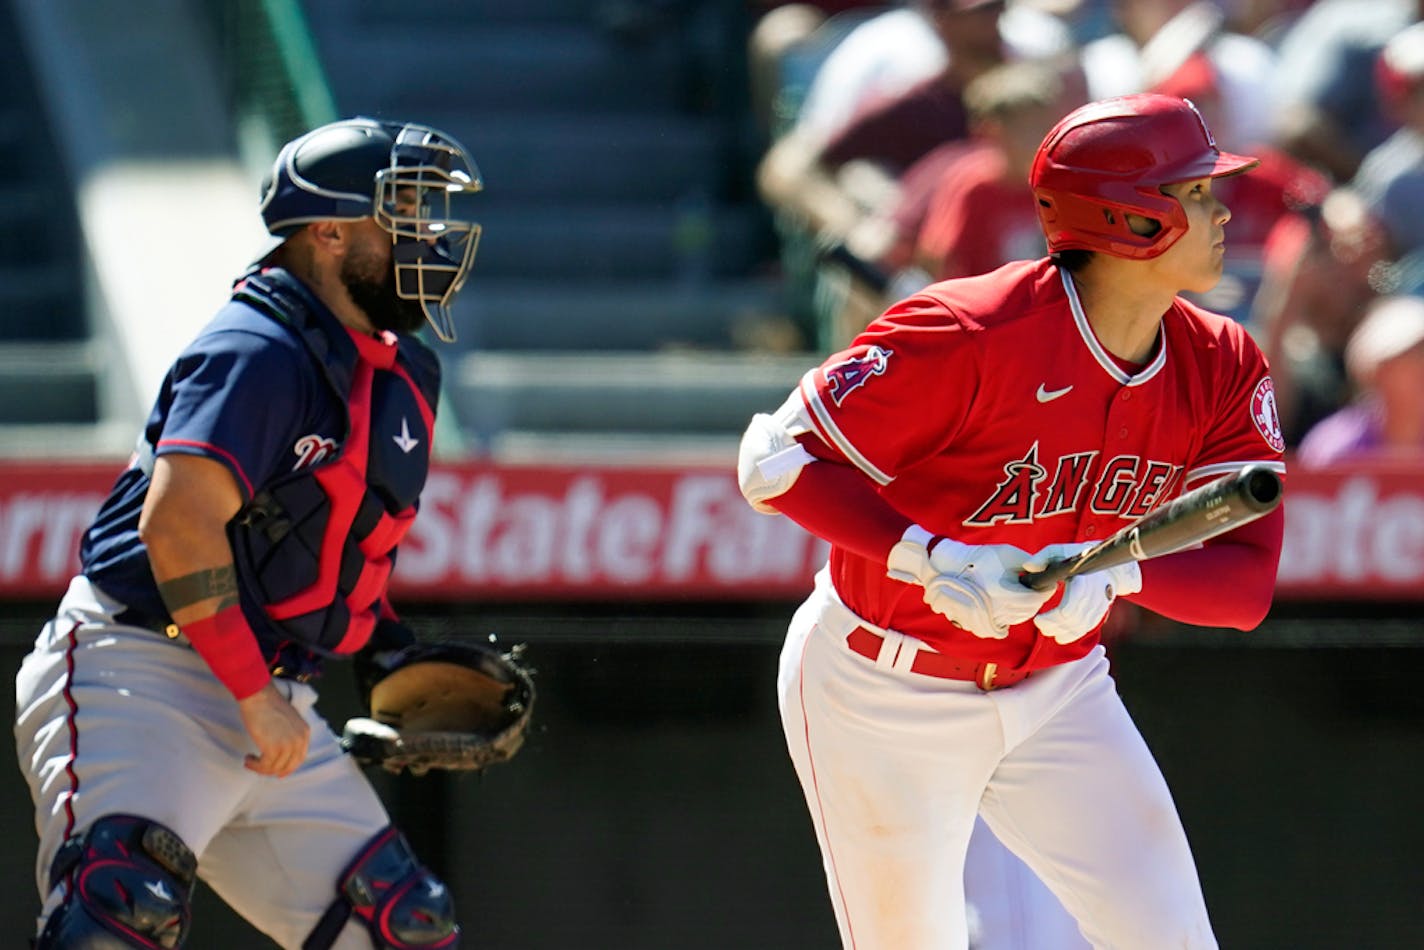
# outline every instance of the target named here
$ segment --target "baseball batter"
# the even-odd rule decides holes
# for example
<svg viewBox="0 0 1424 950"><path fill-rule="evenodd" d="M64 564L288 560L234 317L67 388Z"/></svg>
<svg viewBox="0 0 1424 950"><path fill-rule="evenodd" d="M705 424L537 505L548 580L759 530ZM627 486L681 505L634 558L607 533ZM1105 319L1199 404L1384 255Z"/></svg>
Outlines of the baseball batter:
<svg viewBox="0 0 1424 950"><path fill-rule="evenodd" d="M18 755L37 809L38 950L181 947L189 930L189 899L197 877L283 948L455 948L460 939L448 890L412 853L366 779L314 708L316 677L326 659L408 641L386 597L387 579L426 477L440 372L436 356L411 335L428 321L443 340L454 337L449 304L468 274L480 230L463 206L483 184L466 151L446 134L422 126L354 118L323 126L283 146L264 185L260 213L278 245L236 285L230 301L180 356L165 378L135 454L82 540L82 568L21 668L16 683Z"/></svg>
<svg viewBox="0 0 1424 950"><path fill-rule="evenodd" d="M847 347L810 372L779 410L754 417L743 438L738 468L743 493L757 510L784 514L831 543L829 562L791 622L779 673L780 706L788 744L814 823L843 944L859 950L959 950L967 945L963 866L976 815L1046 883L1094 947L1127 950L1216 946L1188 843L1160 771L1116 694L1098 633L1117 596L1188 624L1251 629L1263 619L1271 600L1284 522L1281 510L1194 549L1077 578L1041 594L1019 583L1018 575L1079 551L1195 485L1254 461L1285 471L1268 365L1243 328L1176 296L1211 288L1221 276L1229 210L1212 194L1213 179L1249 170L1256 160L1220 152L1195 106L1174 96L1142 95L1088 104L1059 121L1040 145L1030 177L1051 256L937 284L893 306Z"/></svg>

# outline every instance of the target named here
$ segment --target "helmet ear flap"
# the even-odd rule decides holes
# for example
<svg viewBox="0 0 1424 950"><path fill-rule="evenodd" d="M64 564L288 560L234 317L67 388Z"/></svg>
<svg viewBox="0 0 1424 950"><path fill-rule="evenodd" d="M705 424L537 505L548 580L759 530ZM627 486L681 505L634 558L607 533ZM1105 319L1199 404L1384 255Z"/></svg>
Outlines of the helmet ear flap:
<svg viewBox="0 0 1424 950"><path fill-rule="evenodd" d="M1186 215L1177 201L1163 194L1145 195L1138 189L1129 189L1130 195L1121 194L1118 189L1107 188L1097 195L1047 188L1036 188L1037 210L1050 252L1072 249L1098 251L1132 259L1148 259L1160 255L1187 231ZM1135 226L1134 221L1152 222L1147 228Z"/></svg>
<svg viewBox="0 0 1424 950"><path fill-rule="evenodd" d="M1149 259L1161 255L1187 231L1187 219L1179 202L1161 192L1160 185L1207 177L1218 177L1245 171L1257 164L1257 159L1221 152L1197 109L1186 99L1158 94L1142 94L1092 102L1068 114L1043 138L1029 176L1050 253L1072 249L1098 251L1130 259ZM1141 229L1130 226L1129 214L1157 222L1156 229Z"/></svg>

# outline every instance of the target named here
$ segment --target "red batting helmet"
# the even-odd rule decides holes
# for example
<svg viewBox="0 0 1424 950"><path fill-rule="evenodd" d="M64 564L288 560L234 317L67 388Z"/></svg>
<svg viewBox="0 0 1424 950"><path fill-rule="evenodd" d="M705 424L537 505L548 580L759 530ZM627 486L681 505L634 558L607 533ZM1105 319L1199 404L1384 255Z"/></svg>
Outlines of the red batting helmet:
<svg viewBox="0 0 1424 950"><path fill-rule="evenodd" d="M1196 107L1189 100L1161 94L1140 94L1093 102L1074 110L1049 131L1038 150L1029 176L1050 253L1077 248L1133 259L1150 259L1163 253L1187 231L1186 216L1178 201L1161 193L1158 186L1205 177L1219 177L1249 170L1258 163L1258 159L1221 152ZM1149 236L1133 233L1125 219L1128 212L1159 221L1161 229Z"/></svg>

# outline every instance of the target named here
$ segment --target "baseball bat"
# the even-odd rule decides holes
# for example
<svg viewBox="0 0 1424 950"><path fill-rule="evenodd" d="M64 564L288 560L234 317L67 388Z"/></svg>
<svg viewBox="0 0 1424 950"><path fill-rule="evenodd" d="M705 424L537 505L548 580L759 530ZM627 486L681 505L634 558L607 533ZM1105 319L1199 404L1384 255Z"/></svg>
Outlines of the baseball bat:
<svg viewBox="0 0 1424 950"><path fill-rule="evenodd" d="M1236 472L1194 489L1156 509L1101 542L1071 558L1051 562L1043 572L1021 572L1020 581L1034 590L1045 590L1076 575L1106 569L1134 560L1140 561L1166 554L1202 542L1253 521L1269 513L1279 505L1283 491L1281 479L1275 472L1261 464L1250 464Z"/></svg>

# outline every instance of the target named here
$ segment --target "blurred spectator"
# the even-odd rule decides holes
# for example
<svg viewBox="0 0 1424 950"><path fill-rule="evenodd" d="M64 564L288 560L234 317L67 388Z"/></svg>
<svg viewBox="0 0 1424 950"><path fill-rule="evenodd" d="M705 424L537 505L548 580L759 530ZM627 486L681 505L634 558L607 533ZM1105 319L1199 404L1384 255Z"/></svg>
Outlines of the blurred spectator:
<svg viewBox="0 0 1424 950"><path fill-rule="evenodd" d="M941 71L893 97L860 102L853 118L831 136L799 124L772 146L757 171L762 196L775 213L782 236L782 254L791 312L808 337L819 345L826 342L825 309L816 300L825 293L818 275L820 241L841 242L865 219L897 200L900 176L919 159L945 142L963 141L970 131L962 91L973 79L1009 58L1008 44L999 30L1005 9L1004 0L919 0L912 12L931 24L948 57ZM880 55L897 56L897 49L881 49ZM1058 24L1060 39L1067 35Z"/></svg>
<svg viewBox="0 0 1424 950"><path fill-rule="evenodd" d="M935 0L932 16L941 40L951 52L948 65L937 74L892 97L862 105L852 119L828 137L799 128L772 148L763 165L766 197L775 205L797 207L807 171L834 173L850 162L869 162L892 180L925 153L946 140L965 138L969 129L961 95L967 82L1004 59L1002 43L996 27L1003 3L981 0Z"/></svg>
<svg viewBox="0 0 1424 950"><path fill-rule="evenodd" d="M1386 138L1392 127L1379 106L1375 78L1375 59L1387 40L1420 17L1420 0L1317 0L1287 30L1281 40L1274 80L1269 91L1275 111L1272 127L1274 140L1292 155L1327 172L1338 184L1352 180L1364 155Z"/></svg>
<svg viewBox="0 0 1424 950"><path fill-rule="evenodd" d="M1113 9L1122 31L1090 42L1082 48L1081 60L1090 100L1147 91L1168 91L1160 87L1196 55L1208 62L1221 101L1217 115L1206 117L1223 149L1239 149L1262 138L1260 131L1268 127L1272 108L1268 92L1275 67L1275 54L1263 41L1228 30L1221 7L1208 0L1114 0Z"/></svg>
<svg viewBox="0 0 1424 950"><path fill-rule="evenodd" d="M748 39L749 93L753 114L760 132L769 139L778 137L795 121L812 80L828 56L857 23L881 14L883 0L820 0L816 2L765 3L756 5L754 25Z"/></svg>
<svg viewBox="0 0 1424 950"><path fill-rule="evenodd" d="M976 80L966 88L966 107L970 109L971 135L965 139L944 143L920 159L901 176L895 200L884 208L881 214L866 220L859 231L852 233L847 243L862 258L876 261L877 265L891 274L914 267L916 243L929 211L931 200L943 181L947 169L968 152L976 148L975 118L969 104L972 98L968 93L980 80ZM922 271L920 277L911 276L909 280L922 286L932 280L932 275ZM992 76L1004 67L997 67L980 79ZM918 290L917 285L906 290Z"/></svg>
<svg viewBox="0 0 1424 950"><path fill-rule="evenodd" d="M748 40L749 98L758 133L768 141L780 133L783 121L780 102L783 86L783 65L789 52L805 42L825 23L826 15L812 3L786 3L766 11L757 19Z"/></svg>
<svg viewBox="0 0 1424 950"><path fill-rule="evenodd" d="M813 10L823 19L849 11L882 8L887 0L752 0L749 4L753 17L758 19L776 10L791 6L804 7Z"/></svg>
<svg viewBox="0 0 1424 950"><path fill-rule="evenodd" d="M1353 191L1336 187L1320 202L1283 217L1268 236L1264 254L1262 283L1251 310L1249 325L1271 364L1282 429L1288 444L1294 445L1314 423L1343 404L1349 395L1343 355L1349 336L1385 282L1389 271L1382 228Z"/></svg>
<svg viewBox="0 0 1424 950"><path fill-rule="evenodd" d="M855 26L826 58L810 86L797 120L802 130L828 136L847 124L864 104L890 98L946 70L951 54L934 19L945 3L919 0L886 11ZM1071 37L1062 21L1028 2L1004 3L997 25L1008 59L1033 59L1066 54L1071 49Z"/></svg>
<svg viewBox="0 0 1424 950"><path fill-rule="evenodd" d="M1260 165L1249 174L1218 179L1212 191L1233 213L1226 229L1227 248L1223 277L1211 292L1183 295L1207 308L1246 322L1262 277L1264 249L1268 234L1282 216L1313 202L1318 203L1329 189L1329 180L1319 172L1258 137L1265 131L1258 129L1238 142L1224 142L1223 147L1260 158ZM1173 73L1148 90L1190 99L1202 114L1209 128L1231 127L1223 120L1229 109L1220 73L1211 58L1202 50L1191 54Z"/></svg>
<svg viewBox="0 0 1424 950"><path fill-rule="evenodd" d="M918 16L927 17L949 57L941 71L892 97L861 102L853 118L830 135L800 125L774 145L763 161L758 175L763 195L776 210L798 216L813 233L828 229L840 236L893 192L894 183L914 162L944 142L964 139L970 130L962 92L971 80L1007 59L1006 44L999 27L1004 0L925 0L917 6ZM844 176L842 171L854 163L856 171ZM893 46L885 52L898 55Z"/></svg>
<svg viewBox="0 0 1424 950"><path fill-rule="evenodd" d="M1381 52L1377 71L1382 111L1400 126L1387 140L1367 153L1352 184L1372 214L1382 222L1388 238L1391 256L1399 258L1424 248L1424 23L1416 23L1392 37Z"/></svg>
<svg viewBox="0 0 1424 950"><path fill-rule="evenodd" d="M1260 40L1274 49L1278 48L1284 35L1299 16L1312 4L1314 0L1220 0L1220 6L1225 17L1226 28L1234 32L1250 36Z"/></svg>
<svg viewBox="0 0 1424 950"><path fill-rule="evenodd" d="M1012 260L1041 258L1047 252L1028 177L1038 146L1055 121L1080 103L1067 97L1060 73L1043 63L1023 62L1003 65L976 79L964 92L976 144L950 161L942 170L914 244L913 262L935 280L984 273Z"/></svg>
<svg viewBox="0 0 1424 950"><path fill-rule="evenodd" d="M1056 17L1068 28L1074 47L1081 47L1087 43L1117 30L1118 26L1114 18L1112 7L1113 0L1030 0L1033 6Z"/></svg>
<svg viewBox="0 0 1424 950"><path fill-rule="evenodd" d="M945 44L930 22L926 8L918 3L893 6L854 25L826 56L811 82L796 118L800 131L827 137L848 123L865 103L890 99L943 71L949 61Z"/></svg>
<svg viewBox="0 0 1424 950"><path fill-rule="evenodd" d="M1424 459L1424 299L1412 296L1388 296L1379 298L1351 336L1345 352L1345 362L1357 399L1314 425L1303 439L1296 456L1303 465L1324 465L1348 459L1379 458Z"/></svg>
<svg viewBox="0 0 1424 950"><path fill-rule="evenodd" d="M862 220L847 236L829 268L848 267L832 293L822 294L822 339L827 348L841 347L889 304L945 276L986 272L1012 259L1042 256L1045 248L1028 183L1028 170L1042 137L1057 118L1081 102L1081 83L1047 60L1005 62L968 83L964 97L970 117L971 136L939 146L911 166L900 178L894 201Z"/></svg>

